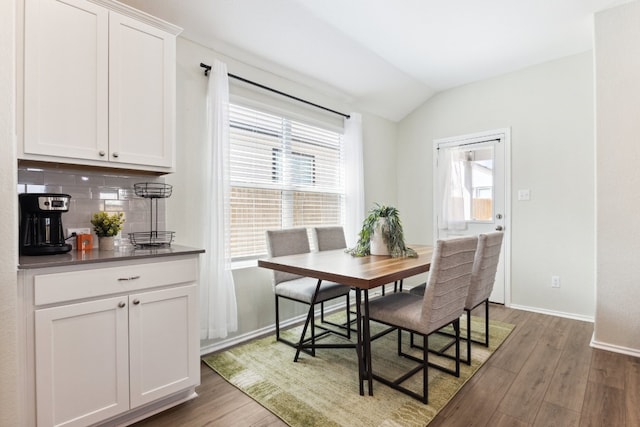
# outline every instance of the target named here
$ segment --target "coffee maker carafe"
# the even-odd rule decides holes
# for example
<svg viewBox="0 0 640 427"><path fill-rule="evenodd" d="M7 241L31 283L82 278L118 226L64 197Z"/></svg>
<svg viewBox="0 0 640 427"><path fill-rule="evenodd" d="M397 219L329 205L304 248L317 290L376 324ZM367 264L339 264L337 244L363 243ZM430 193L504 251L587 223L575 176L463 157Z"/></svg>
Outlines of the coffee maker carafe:
<svg viewBox="0 0 640 427"><path fill-rule="evenodd" d="M19 195L19 202L21 211L19 236L20 242L19 247L21 255L40 255L57 254L69 252L73 246L65 242L61 214L68 211L71 196L65 194L47 193L25 193Z"/></svg>

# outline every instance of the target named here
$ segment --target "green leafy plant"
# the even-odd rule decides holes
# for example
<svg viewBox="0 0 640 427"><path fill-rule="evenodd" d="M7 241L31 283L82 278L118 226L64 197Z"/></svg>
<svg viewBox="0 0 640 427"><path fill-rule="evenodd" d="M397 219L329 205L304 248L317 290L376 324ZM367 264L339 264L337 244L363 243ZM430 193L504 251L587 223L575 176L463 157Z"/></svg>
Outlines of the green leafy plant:
<svg viewBox="0 0 640 427"><path fill-rule="evenodd" d="M125 221L123 212L111 214L102 211L94 214L91 220L91 224L94 226L94 230L98 237L108 237L117 235Z"/></svg>
<svg viewBox="0 0 640 427"><path fill-rule="evenodd" d="M398 209L390 206L380 205L376 203L375 207L371 209L363 222L362 230L359 234L359 239L356 246L347 250L348 253L354 256L363 256L370 255L370 241L375 231L379 219L383 218L387 221L382 221L380 229L382 234L383 239L387 246L389 253L392 257L399 257L404 256L413 257L417 257L417 253L412 249L405 246L403 232Z"/></svg>

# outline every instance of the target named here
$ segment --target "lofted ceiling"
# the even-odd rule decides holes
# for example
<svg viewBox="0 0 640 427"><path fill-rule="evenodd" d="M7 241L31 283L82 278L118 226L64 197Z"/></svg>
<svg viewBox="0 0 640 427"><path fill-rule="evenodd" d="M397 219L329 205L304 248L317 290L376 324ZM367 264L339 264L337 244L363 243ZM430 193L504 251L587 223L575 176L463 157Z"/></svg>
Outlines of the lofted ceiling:
<svg viewBox="0 0 640 427"><path fill-rule="evenodd" d="M243 62L294 80L301 74L343 93L354 107L394 121L400 120L439 91L500 75L530 66L592 49L593 39L593 13L630 0L324 0L119 0L184 28L183 36Z"/></svg>

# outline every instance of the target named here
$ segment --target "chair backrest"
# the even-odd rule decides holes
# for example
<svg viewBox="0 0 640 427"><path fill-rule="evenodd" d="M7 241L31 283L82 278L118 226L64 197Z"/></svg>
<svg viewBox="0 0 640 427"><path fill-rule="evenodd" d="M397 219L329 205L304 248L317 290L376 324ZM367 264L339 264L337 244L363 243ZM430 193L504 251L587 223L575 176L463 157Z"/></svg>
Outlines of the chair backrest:
<svg viewBox="0 0 640 427"><path fill-rule="evenodd" d="M267 248L269 257L284 256L311 252L306 228L293 228L295 229L273 230L266 230L266 236ZM303 277L299 275L283 272L273 270L273 284L276 285L279 283Z"/></svg>
<svg viewBox="0 0 640 427"><path fill-rule="evenodd" d="M429 276L423 299L423 306L421 316L421 322L427 331L434 331L450 323L462 315L467 297L478 239L477 235L437 241L433 253Z"/></svg>
<svg viewBox="0 0 640 427"><path fill-rule="evenodd" d="M488 298L492 294L503 238L503 232L492 232L494 233L480 234L478 237L478 244L471 278L469 291L465 305L466 309L470 310Z"/></svg>
<svg viewBox="0 0 640 427"><path fill-rule="evenodd" d="M339 226L332 226L330 227L317 227L313 229L314 231L316 241L319 251L342 249L347 247L343 227Z"/></svg>

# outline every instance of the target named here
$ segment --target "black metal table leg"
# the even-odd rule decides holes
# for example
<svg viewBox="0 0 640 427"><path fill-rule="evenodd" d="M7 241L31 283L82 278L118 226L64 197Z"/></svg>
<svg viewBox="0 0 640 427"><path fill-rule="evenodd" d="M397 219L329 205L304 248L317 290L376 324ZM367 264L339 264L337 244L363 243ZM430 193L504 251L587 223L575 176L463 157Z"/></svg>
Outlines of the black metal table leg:
<svg viewBox="0 0 640 427"><path fill-rule="evenodd" d="M361 291L360 287L355 289L356 301L356 320L357 318L356 327L357 343L356 347L358 362L358 366L359 374L358 372L359 384L359 393L361 396L364 395L364 375L365 371L364 364L363 343L362 338L362 326L361 305L362 301L361 296Z"/></svg>
<svg viewBox="0 0 640 427"><path fill-rule="evenodd" d="M322 280L318 280L315 292L312 298L310 307L303 329L298 346L297 345L296 353L294 358L294 362L297 362L301 351L303 347L304 339L309 324L314 314L315 303L318 295ZM316 343L312 340L312 344ZM312 330L312 335L314 332ZM312 347L313 350L313 344Z"/></svg>
<svg viewBox="0 0 640 427"><path fill-rule="evenodd" d="M373 396L373 375L371 363L372 363L371 350L370 328L369 321L369 314L368 291L366 288L364 291L364 307L363 328L364 342L365 364L365 368L367 375L368 388L370 396Z"/></svg>

